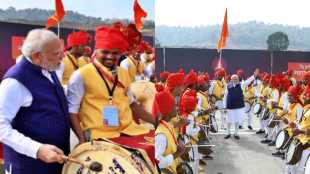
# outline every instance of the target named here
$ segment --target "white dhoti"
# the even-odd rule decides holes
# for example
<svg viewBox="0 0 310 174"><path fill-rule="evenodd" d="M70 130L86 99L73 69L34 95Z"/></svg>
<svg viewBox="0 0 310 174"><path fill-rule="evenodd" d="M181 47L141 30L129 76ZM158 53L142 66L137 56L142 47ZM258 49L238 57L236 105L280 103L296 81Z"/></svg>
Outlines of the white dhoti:
<svg viewBox="0 0 310 174"><path fill-rule="evenodd" d="M227 123L242 123L244 114L245 112L244 113L244 108L240 108L238 109L228 109L228 116Z"/></svg>

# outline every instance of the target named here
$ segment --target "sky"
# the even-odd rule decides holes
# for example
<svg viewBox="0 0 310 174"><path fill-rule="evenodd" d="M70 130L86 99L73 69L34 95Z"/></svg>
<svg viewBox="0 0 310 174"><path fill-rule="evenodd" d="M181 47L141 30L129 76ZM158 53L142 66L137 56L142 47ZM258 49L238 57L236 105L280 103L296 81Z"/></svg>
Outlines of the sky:
<svg viewBox="0 0 310 174"><path fill-rule="evenodd" d="M155 25L182 26L194 26L207 25L222 24L225 10L225 8L228 8L228 23L231 24L256 20L269 24L278 24L291 25L303 27L310 27L310 0L156 0L155 7Z"/></svg>
<svg viewBox="0 0 310 174"><path fill-rule="evenodd" d="M65 10L72 10L88 16L107 18L118 18L125 19L123 18L133 19L133 6L134 0L62 0ZM54 6L55 0L0 0L0 8L5 9L11 6L17 9L33 8L50 9L55 9L55 4ZM154 20L154 0L139 0L141 7L148 13L148 17L145 19Z"/></svg>

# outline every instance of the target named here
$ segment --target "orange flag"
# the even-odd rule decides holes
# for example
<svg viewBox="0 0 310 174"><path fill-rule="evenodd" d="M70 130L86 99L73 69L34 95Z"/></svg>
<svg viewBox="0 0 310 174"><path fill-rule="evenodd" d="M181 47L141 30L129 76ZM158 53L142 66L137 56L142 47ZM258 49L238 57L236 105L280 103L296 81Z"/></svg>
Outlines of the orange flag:
<svg viewBox="0 0 310 174"><path fill-rule="evenodd" d="M223 49L226 45L226 40L229 35L228 27L227 18L227 9L226 7L224 19L222 27L221 35L219 40L218 41L217 46L217 50L219 51Z"/></svg>
<svg viewBox="0 0 310 174"><path fill-rule="evenodd" d="M55 0L55 12L53 16L49 17L46 23L46 28L47 28L51 27L55 25L61 21L65 15L65 12L62 1L60 0Z"/></svg>
<svg viewBox="0 0 310 174"><path fill-rule="evenodd" d="M138 0L135 0L134 3L134 8L133 6L134 12L134 18L135 24L137 29L140 30L143 28L143 23L142 18L143 18L147 17L147 13L142 9L138 2Z"/></svg>

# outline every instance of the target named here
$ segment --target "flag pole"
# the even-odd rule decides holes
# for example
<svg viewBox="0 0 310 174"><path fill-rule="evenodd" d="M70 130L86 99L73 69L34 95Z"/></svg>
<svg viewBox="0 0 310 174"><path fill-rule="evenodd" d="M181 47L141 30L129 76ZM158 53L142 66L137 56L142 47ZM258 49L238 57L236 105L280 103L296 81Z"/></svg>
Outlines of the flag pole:
<svg viewBox="0 0 310 174"><path fill-rule="evenodd" d="M57 34L59 38L60 36L60 25L58 21L57 26Z"/></svg>

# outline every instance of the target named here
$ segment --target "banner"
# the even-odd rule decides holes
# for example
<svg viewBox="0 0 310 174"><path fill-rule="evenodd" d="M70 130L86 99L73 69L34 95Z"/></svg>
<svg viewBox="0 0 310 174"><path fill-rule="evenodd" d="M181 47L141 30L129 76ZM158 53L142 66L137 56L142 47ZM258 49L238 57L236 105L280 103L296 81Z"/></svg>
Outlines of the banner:
<svg viewBox="0 0 310 174"><path fill-rule="evenodd" d="M303 75L306 71L310 71L310 63L304 62L288 62L288 68L289 70L293 70L294 72L293 76L298 80L302 80L301 79Z"/></svg>

